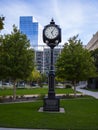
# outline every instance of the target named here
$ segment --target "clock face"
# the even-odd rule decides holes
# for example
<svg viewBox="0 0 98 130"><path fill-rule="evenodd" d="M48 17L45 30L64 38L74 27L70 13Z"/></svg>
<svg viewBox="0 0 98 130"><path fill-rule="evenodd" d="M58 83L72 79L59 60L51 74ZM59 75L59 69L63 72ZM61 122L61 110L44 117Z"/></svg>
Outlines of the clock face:
<svg viewBox="0 0 98 130"><path fill-rule="evenodd" d="M45 36L49 39L54 39L58 36L59 32L58 28L54 26L50 26L46 28L45 32Z"/></svg>

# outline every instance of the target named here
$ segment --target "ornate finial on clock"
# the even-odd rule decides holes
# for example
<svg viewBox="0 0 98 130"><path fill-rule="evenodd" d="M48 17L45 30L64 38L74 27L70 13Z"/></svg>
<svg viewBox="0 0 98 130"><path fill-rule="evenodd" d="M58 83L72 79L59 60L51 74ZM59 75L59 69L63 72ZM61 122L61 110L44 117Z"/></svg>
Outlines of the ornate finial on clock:
<svg viewBox="0 0 98 130"><path fill-rule="evenodd" d="M55 24L54 19L52 17L50 24Z"/></svg>

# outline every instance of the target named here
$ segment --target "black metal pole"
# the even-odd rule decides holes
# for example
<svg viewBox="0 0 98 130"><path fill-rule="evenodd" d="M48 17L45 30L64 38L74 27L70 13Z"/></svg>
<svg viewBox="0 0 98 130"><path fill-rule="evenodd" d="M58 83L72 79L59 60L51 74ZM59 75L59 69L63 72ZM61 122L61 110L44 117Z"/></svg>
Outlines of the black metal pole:
<svg viewBox="0 0 98 130"><path fill-rule="evenodd" d="M55 82L55 75L54 71L53 58L53 53L54 47L52 47L50 48L51 52L51 60L50 65L49 78L49 85L48 98L51 99L55 98L55 88L54 90Z"/></svg>
<svg viewBox="0 0 98 130"><path fill-rule="evenodd" d="M54 70L53 59L53 49L55 48L51 48L51 59L50 70Z"/></svg>

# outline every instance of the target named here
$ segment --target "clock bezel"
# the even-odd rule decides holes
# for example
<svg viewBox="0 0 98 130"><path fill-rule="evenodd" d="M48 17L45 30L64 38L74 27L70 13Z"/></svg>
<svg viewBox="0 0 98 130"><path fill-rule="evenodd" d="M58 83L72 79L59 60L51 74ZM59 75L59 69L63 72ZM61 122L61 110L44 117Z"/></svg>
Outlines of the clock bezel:
<svg viewBox="0 0 98 130"><path fill-rule="evenodd" d="M44 33L45 37L50 40L52 40L56 39L59 35L59 28L57 26L53 25L49 25L45 28ZM56 36L52 38L48 37L46 34L47 29L51 28L52 26L54 28L58 31Z"/></svg>
<svg viewBox="0 0 98 130"><path fill-rule="evenodd" d="M61 41L61 29L58 24L57 26L54 21L53 22L53 18L50 23L51 24L46 25L43 30L43 42L47 44L48 46L53 47L57 46ZM58 29L58 35L56 37L52 38L48 38L45 34L45 29L46 31L48 27L51 27L52 26Z"/></svg>

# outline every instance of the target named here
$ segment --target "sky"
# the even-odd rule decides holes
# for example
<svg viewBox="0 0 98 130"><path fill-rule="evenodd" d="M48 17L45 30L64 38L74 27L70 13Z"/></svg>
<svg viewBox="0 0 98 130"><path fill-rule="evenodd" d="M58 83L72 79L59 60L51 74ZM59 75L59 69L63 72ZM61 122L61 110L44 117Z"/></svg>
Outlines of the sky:
<svg viewBox="0 0 98 130"><path fill-rule="evenodd" d="M87 44L95 33L98 31L98 0L0 0L0 17L2 14L5 18L4 25L5 23L4 28L1 32L1 34L7 34L11 32L12 30L12 26L15 24L19 29L19 17L22 16L33 16L39 22L42 27L42 28L46 25L50 23L51 19L53 18L56 24L59 25L62 31L62 43L60 44L63 44L68 41L69 38L74 36L78 34L79 35L79 39L83 42L83 45L87 45Z"/></svg>

